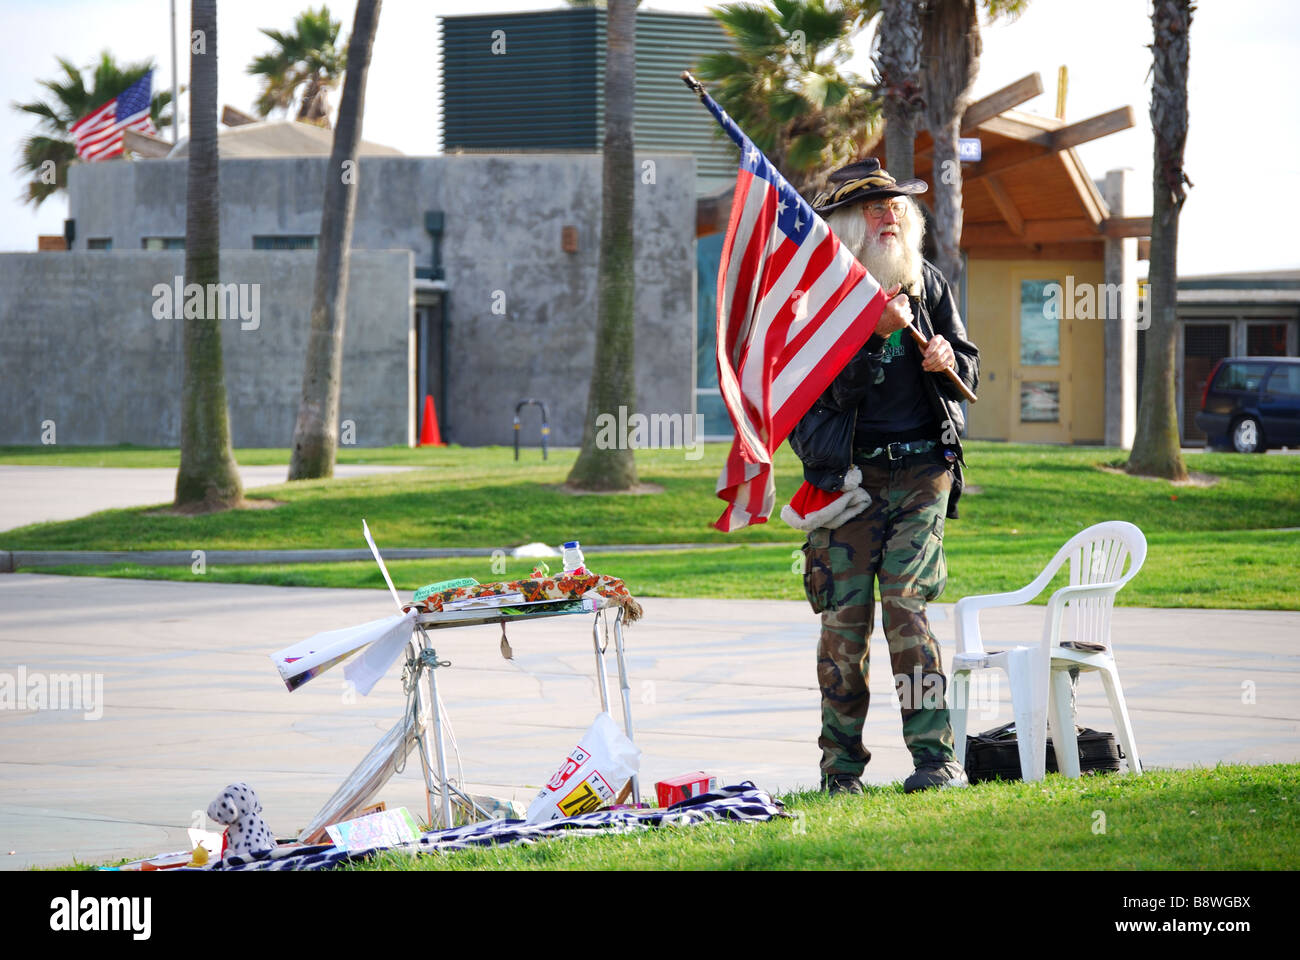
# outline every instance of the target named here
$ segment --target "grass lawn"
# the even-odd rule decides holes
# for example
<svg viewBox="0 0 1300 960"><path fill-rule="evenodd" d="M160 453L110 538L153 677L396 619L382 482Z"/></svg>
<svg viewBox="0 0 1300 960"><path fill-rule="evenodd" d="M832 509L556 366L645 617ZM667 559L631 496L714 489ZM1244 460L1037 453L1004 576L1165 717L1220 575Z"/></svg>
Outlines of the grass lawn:
<svg viewBox="0 0 1300 960"><path fill-rule="evenodd" d="M561 836L531 845L481 848L418 856L390 852L340 869L355 871L457 870L1144 870L1295 870L1300 868L1300 763L1259 766L1229 765L1189 770L1146 769L1142 776L1095 775L1073 780L1051 773L1041 783L992 782L961 789L903 795L901 784L867 787L862 797L828 797L812 790L778 796L790 817L764 823L721 822L606 836ZM96 869L79 862L61 869Z"/></svg>
<svg viewBox="0 0 1300 960"><path fill-rule="evenodd" d="M726 822L613 836L559 838L531 846L478 849L418 857L390 854L350 868L360 870L625 870L880 869L895 870L976 869L1047 870L1293 870L1300 866L1300 764L1261 766L1224 766L1186 771L1149 770L1140 777L1101 775L1072 780L1053 774L1038 783L985 783L970 788L903 795L900 785L868 788L864 797L829 797L813 792L783 796L792 819L755 824Z"/></svg>
<svg viewBox="0 0 1300 960"><path fill-rule="evenodd" d="M1199 608L1294 609L1300 597L1300 532L1272 535L1265 543L1255 532L1232 532L1219 535L1208 550L1200 534L1156 534L1149 538L1148 558L1142 573L1117 596L1117 603L1130 606ZM744 546L702 550L614 553L586 552L590 568L622 577L635 597L700 597L804 600L804 592L797 562L801 554L796 544L789 547ZM377 564L365 562L243 565L208 564L203 575L193 573L190 566L80 565L34 568L32 572L139 579L248 583L273 585L385 589ZM1056 538L1022 537L1006 540L965 538L948 541L949 580L941 601L952 602L965 595L1013 590L1030 581L1061 544ZM489 558L386 561L398 591L411 592L427 583L469 575L483 582L526 577L536 561L504 558L495 568ZM1053 585L1065 585L1067 575L1062 571ZM1050 588L1036 601L1045 604Z"/></svg>
<svg viewBox="0 0 1300 960"><path fill-rule="evenodd" d="M381 547L502 547L538 540L552 544L576 537L586 544L707 543L742 545L728 550L604 555L589 549L592 568L617 574L642 596L802 597L793 553L803 538L778 519L729 535L709 527L722 508L712 492L727 446L712 443L699 461L686 460L681 450L639 451L640 480L663 487L663 493L638 496L574 496L558 490L577 452L555 449L545 464L533 448L516 463L510 448L343 449L339 462L405 463L422 469L346 480L309 481L256 489L250 496L284 501L278 508L189 517L151 515L149 508L107 511L85 518L0 532L0 550L256 549L361 547L360 520L366 517ZM1104 471L1124 456L1117 449L971 443L967 452L969 492L961 500L961 519L946 524L950 580L944 599L1017 587L1030 580L1068 536L1101 519L1128 519L1144 529L1151 547L1144 572L1120 595L1124 603L1149 605L1295 609L1300 603L1300 535L1277 528L1300 527L1300 457L1188 454L1188 469L1219 478L1212 486L1182 486ZM383 585L373 563L207 568L206 579L300 585L375 587ZM0 463L172 466L177 452L126 448L0 448ZM526 572L532 563L516 562L495 570L485 559L394 562L391 569L403 590L456 574L491 580ZM786 503L802 479L796 457L784 446L776 457L777 504ZM47 571L194 579L188 567L156 569L123 566ZM287 450L237 451L241 463L287 463ZM790 547L752 546L785 539Z"/></svg>

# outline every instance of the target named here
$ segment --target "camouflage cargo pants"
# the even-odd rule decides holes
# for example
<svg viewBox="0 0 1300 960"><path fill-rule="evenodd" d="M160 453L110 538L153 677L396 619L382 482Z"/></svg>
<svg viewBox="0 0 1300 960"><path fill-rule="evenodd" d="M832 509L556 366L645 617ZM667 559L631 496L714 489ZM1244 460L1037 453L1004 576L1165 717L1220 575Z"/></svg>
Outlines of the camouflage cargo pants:
<svg viewBox="0 0 1300 960"><path fill-rule="evenodd" d="M889 463L875 460L859 465L872 502L864 512L838 528L812 530L804 548L806 556L805 587L814 611L822 613L817 668L822 703L821 768L824 774L844 773L860 776L871 757L861 738L869 702L869 643L875 612L874 585L879 580L883 623L901 707L904 740L915 764L953 759L953 736L944 697L946 688L939 647L927 620L926 603L941 595L947 579L942 537L952 475L946 464L924 456Z"/></svg>

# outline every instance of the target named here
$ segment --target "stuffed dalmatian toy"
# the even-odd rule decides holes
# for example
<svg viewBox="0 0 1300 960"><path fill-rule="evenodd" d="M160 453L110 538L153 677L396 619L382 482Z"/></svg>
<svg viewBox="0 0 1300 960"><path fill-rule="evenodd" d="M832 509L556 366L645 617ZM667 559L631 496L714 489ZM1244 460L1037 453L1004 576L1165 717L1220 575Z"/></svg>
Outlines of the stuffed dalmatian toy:
<svg viewBox="0 0 1300 960"><path fill-rule="evenodd" d="M262 859L275 848L275 841L269 828L261 816L262 806L255 792L244 782L230 784L216 799L211 802L207 810L208 817L217 822L229 825L226 834L227 845L223 855L227 857L239 857L245 860Z"/></svg>

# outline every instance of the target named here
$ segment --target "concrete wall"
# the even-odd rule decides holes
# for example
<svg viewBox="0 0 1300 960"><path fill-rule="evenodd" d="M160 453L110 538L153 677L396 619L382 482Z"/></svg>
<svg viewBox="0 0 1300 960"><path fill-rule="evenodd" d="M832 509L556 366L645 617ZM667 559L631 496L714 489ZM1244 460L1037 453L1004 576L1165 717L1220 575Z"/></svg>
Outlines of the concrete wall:
<svg viewBox="0 0 1300 960"><path fill-rule="evenodd" d="M597 154L362 157L353 249L410 249L421 268L431 263L432 243L423 223L426 210L444 212L443 260L448 294L450 368L447 409L438 410L444 438L462 444L511 443L514 403L527 396L544 400L549 407L554 444L576 445L580 440L594 353L601 197L601 157ZM637 411L645 413L693 413L695 315L694 160L690 155L638 154L635 228L637 252ZM141 160L130 163L80 164L70 169L70 215L76 222L75 250L85 250L88 237L112 237L113 250L103 256L140 249L143 237L184 235L185 166L180 160ZM222 248L251 248L254 234L317 234L327 157L222 160ZM577 227L580 248L572 255L561 250L561 230L566 225Z"/></svg>
<svg viewBox="0 0 1300 960"><path fill-rule="evenodd" d="M43 421L54 420L57 444L104 444L179 445L182 362L181 321L155 318L156 287L183 273L182 252L112 252L0 254L0 444L40 444ZM242 284L258 286L257 320L227 319L221 326L233 443L241 447L285 447L290 445L300 392L316 260L314 252L222 251L222 280ZM405 251L354 251L350 271L340 420L353 419L358 446L407 444L414 430L409 399L412 255Z"/></svg>

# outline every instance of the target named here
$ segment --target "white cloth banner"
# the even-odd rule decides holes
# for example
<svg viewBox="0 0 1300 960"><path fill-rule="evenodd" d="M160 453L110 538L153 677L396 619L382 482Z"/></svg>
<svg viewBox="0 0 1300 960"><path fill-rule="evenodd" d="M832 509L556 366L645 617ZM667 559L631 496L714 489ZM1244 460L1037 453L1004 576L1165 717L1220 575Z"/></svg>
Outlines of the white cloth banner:
<svg viewBox="0 0 1300 960"><path fill-rule="evenodd" d="M346 668L345 676L363 696L367 694L401 654L403 648L410 640L418 612L413 609L407 613L395 615L348 628L320 633L269 655L290 692L369 645L365 653Z"/></svg>
<svg viewBox="0 0 1300 960"><path fill-rule="evenodd" d="M410 641L414 630L414 621L419 612L413 609L407 613L389 619L392 625L380 636L370 643L368 647L345 667L345 678L363 695L367 695L373 687L388 671Z"/></svg>

